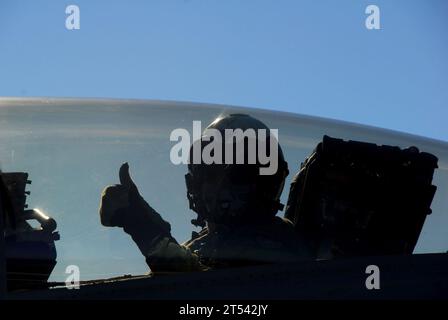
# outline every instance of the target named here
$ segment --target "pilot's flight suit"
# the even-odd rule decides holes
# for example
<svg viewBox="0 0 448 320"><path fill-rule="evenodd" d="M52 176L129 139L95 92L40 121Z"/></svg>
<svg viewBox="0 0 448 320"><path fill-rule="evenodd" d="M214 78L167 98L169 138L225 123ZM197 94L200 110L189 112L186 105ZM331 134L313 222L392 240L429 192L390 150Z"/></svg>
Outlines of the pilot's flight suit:
<svg viewBox="0 0 448 320"><path fill-rule="evenodd" d="M171 235L166 235L157 239L147 239L144 229L136 230L125 229L133 238L146 258L146 262L152 271L190 271L203 270L277 262L286 262L306 259L310 256L303 241L295 231L290 221L277 217L273 217L268 221L256 224L231 228L224 226L215 226L211 229L205 228L191 239L180 246Z"/></svg>

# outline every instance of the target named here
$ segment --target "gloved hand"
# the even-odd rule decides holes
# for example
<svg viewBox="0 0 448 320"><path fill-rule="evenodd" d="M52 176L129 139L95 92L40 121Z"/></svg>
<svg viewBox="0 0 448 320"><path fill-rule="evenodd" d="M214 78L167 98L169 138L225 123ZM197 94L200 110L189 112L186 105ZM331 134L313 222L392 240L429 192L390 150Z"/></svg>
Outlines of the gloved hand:
<svg viewBox="0 0 448 320"><path fill-rule="evenodd" d="M171 229L170 224L162 219L160 215L141 197L138 190L129 173L129 167L128 163L124 163L120 168L119 173L120 184L106 187L102 193L101 202L99 212L102 225L110 227L121 227L137 241L143 241L148 242L160 237L171 237L170 231Z"/></svg>

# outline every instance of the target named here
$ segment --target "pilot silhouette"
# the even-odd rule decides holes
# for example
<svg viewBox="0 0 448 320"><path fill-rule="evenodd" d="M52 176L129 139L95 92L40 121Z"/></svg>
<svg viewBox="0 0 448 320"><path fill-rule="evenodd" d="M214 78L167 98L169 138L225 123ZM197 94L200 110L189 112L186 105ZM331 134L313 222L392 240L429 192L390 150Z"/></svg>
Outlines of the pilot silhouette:
<svg viewBox="0 0 448 320"><path fill-rule="evenodd" d="M120 227L130 235L139 248L152 272L185 271L195 271L238 266L293 261L307 259L311 256L306 246L290 221L276 216L278 210L282 208L280 197L289 171L281 149L276 139L265 124L251 116L239 114L231 114L217 119L208 126L201 139L193 143L192 149L196 143L202 150L213 140L206 136L207 129L215 129L223 134L226 129L256 130L265 129L268 135L261 142L259 134L255 136L256 142L269 144L273 138L278 148L278 166L276 172L270 175L261 175L259 169L263 166L259 160L251 164L247 160L243 163L218 164L193 163L191 152L186 176L187 194L191 207L198 215L198 219L191 222L203 227L199 233L195 233L191 240L181 244L171 235L171 226L143 199L130 175L128 163L123 164L119 171L120 184L106 187L102 194L99 212L102 225L110 227ZM223 147L223 159L227 149ZM246 144L243 151L248 151ZM235 161L237 151L233 156Z"/></svg>

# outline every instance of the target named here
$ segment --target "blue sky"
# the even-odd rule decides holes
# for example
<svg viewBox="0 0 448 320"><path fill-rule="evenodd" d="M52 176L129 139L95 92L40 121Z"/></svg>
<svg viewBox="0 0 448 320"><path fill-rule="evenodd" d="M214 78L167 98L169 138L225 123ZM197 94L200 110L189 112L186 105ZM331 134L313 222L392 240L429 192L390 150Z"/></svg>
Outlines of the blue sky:
<svg viewBox="0 0 448 320"><path fill-rule="evenodd" d="M280 110L327 117L367 124L448 140L448 18L448 2L443 0L331 1L197 0L133 1L77 0L68 1L54 0L27 1L19 0L2 0L0 4L0 96L100 97L161 99L220 103ZM70 31L65 28L65 7L71 4L79 5L81 13L81 30ZM368 4L378 5L381 11L381 30L367 30L363 24L367 16L364 12Z"/></svg>

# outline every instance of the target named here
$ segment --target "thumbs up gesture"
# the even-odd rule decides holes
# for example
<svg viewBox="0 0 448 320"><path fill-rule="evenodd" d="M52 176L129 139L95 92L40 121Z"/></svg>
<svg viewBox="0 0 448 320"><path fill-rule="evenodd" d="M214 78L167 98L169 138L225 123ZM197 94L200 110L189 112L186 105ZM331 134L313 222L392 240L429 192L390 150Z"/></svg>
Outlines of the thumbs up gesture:
<svg viewBox="0 0 448 320"><path fill-rule="evenodd" d="M131 177L128 163L124 163L119 170L119 176L120 184L112 185L105 188L102 193L101 198L101 202L99 212L101 224L108 227L122 227L126 232L136 236L141 234L141 237L150 238L162 235L170 235L171 225L163 220L161 216L141 197L137 187Z"/></svg>
<svg viewBox="0 0 448 320"><path fill-rule="evenodd" d="M119 170L119 174L120 184L108 186L103 190L101 197L101 202L99 211L101 224L110 227L123 227L124 220L126 212L129 208L132 200L136 200L136 198L140 196L137 188L130 175L128 163L124 163Z"/></svg>

